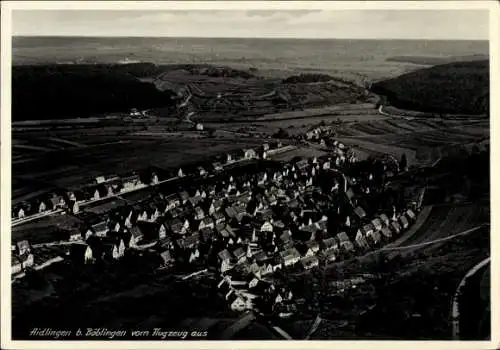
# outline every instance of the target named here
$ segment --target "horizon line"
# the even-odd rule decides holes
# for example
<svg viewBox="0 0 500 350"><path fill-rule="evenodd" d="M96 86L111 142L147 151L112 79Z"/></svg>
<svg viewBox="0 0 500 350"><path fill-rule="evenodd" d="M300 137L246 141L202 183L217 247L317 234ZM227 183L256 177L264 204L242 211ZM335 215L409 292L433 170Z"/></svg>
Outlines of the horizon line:
<svg viewBox="0 0 500 350"><path fill-rule="evenodd" d="M104 35L100 36L92 35L47 35L44 34L40 35L12 35L11 38L103 38L108 39L117 38L141 38L164 39L244 39L267 40L396 40L419 41L425 40L428 41L468 41L489 42L491 39L480 39L440 38L359 38L337 37L262 37L226 37L180 36L137 36L139 35L131 36L108 36Z"/></svg>

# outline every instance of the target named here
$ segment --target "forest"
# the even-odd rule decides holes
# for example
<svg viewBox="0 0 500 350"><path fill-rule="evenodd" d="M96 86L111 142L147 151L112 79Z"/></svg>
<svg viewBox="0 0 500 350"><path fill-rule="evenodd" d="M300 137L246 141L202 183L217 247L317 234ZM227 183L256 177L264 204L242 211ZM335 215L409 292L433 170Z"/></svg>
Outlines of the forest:
<svg viewBox="0 0 500 350"><path fill-rule="evenodd" d="M114 112L123 112L134 108L143 109L157 107L169 106L175 103L172 91L158 91L153 84L141 82L136 77L152 76L158 72L156 66L147 64L133 64L129 65L54 65L32 66L14 66L12 72L12 121L29 120L41 120L91 116L96 114Z"/></svg>
<svg viewBox="0 0 500 350"><path fill-rule="evenodd" d="M384 96L390 104L398 108L426 112L436 113L480 115L489 113L489 61L484 60L480 61L458 62L440 65L411 72L395 78L374 83L371 88L374 93Z"/></svg>

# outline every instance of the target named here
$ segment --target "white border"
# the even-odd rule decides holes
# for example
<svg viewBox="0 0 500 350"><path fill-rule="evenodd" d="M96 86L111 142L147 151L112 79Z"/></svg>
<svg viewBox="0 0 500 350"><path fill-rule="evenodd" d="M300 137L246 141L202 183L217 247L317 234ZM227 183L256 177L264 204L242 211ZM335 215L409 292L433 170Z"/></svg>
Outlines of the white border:
<svg viewBox="0 0 500 350"><path fill-rule="evenodd" d="M191 1L154 2L125 1L1 1L1 80L1 161L1 199L0 203L1 215L1 288L1 349L86 349L90 348L123 349L159 349L167 347L171 349L230 349L237 348L260 349L264 348L281 349L327 349L333 346L337 349L364 349L368 348L383 349L420 348L424 346L429 349L500 349L500 316L499 293L500 282L498 274L499 258L493 248L491 254L491 285L492 340L481 342L428 341L422 342L400 341L337 341L333 344L329 341L239 341L235 343L230 341L171 341L167 343L156 341L94 341L90 342L80 341L11 341L10 336L11 331L10 306L11 295L10 280L10 208L11 190L10 186L11 172L10 96L11 76L11 13L12 9L43 9L158 10L199 10L232 9L237 10L260 9L278 10L305 9L354 9L361 10L406 9L490 9L490 59L491 77L490 90L491 112L491 208L492 232L499 232L498 227L499 223L494 214L498 207L498 184L493 180L499 178L498 168L500 153L493 152L497 144L496 131L499 127L500 109L499 95L497 90L500 86L499 75L500 63L498 55L500 30L499 25L499 3L495 1L413 1L409 2L389 1L344 1L340 2L320 1ZM500 246L500 238L495 234L491 234L491 247Z"/></svg>

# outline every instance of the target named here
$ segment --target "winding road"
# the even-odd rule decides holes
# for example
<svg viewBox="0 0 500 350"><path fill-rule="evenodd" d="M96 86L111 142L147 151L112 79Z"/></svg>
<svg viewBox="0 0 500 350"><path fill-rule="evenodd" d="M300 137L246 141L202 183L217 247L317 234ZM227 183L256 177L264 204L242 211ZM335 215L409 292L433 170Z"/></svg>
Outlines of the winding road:
<svg viewBox="0 0 500 350"><path fill-rule="evenodd" d="M480 272L485 270L490 263L490 257L487 257L470 269L461 281L457 288L453 298L451 314L452 318L452 339L455 340L468 339L474 336L480 330L476 329L471 329L473 325L479 325L481 320L473 316L482 317L479 300L480 283L482 275ZM472 303L466 307L461 305L466 298L468 303ZM471 283L476 285L472 285L472 290L478 293L472 293L470 288L465 289ZM471 314L469 310L475 310L475 314Z"/></svg>

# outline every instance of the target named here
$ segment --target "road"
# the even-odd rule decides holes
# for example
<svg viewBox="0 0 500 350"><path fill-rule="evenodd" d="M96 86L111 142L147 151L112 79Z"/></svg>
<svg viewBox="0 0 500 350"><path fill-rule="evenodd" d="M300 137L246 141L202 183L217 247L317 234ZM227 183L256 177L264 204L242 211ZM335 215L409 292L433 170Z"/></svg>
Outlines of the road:
<svg viewBox="0 0 500 350"><path fill-rule="evenodd" d="M451 312L452 320L452 336L453 340L470 340L468 339L482 340L480 336L478 337L479 332L478 327L483 316L483 312L480 301L480 282L483 275L481 272L485 271L490 263L490 256L477 264L471 269L467 273L461 281L456 290L452 303L452 308ZM462 305L464 300L467 300L467 305Z"/></svg>
<svg viewBox="0 0 500 350"><path fill-rule="evenodd" d="M489 226L489 224L482 224L467 230L445 237L429 241L426 241L421 243L404 246L384 247L379 249L373 252L388 251L400 250L407 249L417 249L426 246L445 241L461 236L469 234L474 232L484 227L485 226Z"/></svg>
<svg viewBox="0 0 500 350"><path fill-rule="evenodd" d="M220 337L221 340L227 340L232 339L233 336L242 330L247 327L256 319L256 315L252 311L248 311L239 319L234 323L222 332L221 336Z"/></svg>
<svg viewBox="0 0 500 350"><path fill-rule="evenodd" d="M63 214L65 210L59 209L58 209L54 211L48 211L40 213L25 217L21 219L12 219L11 223L11 227L13 227L42 218L48 216L50 216L58 214Z"/></svg>

